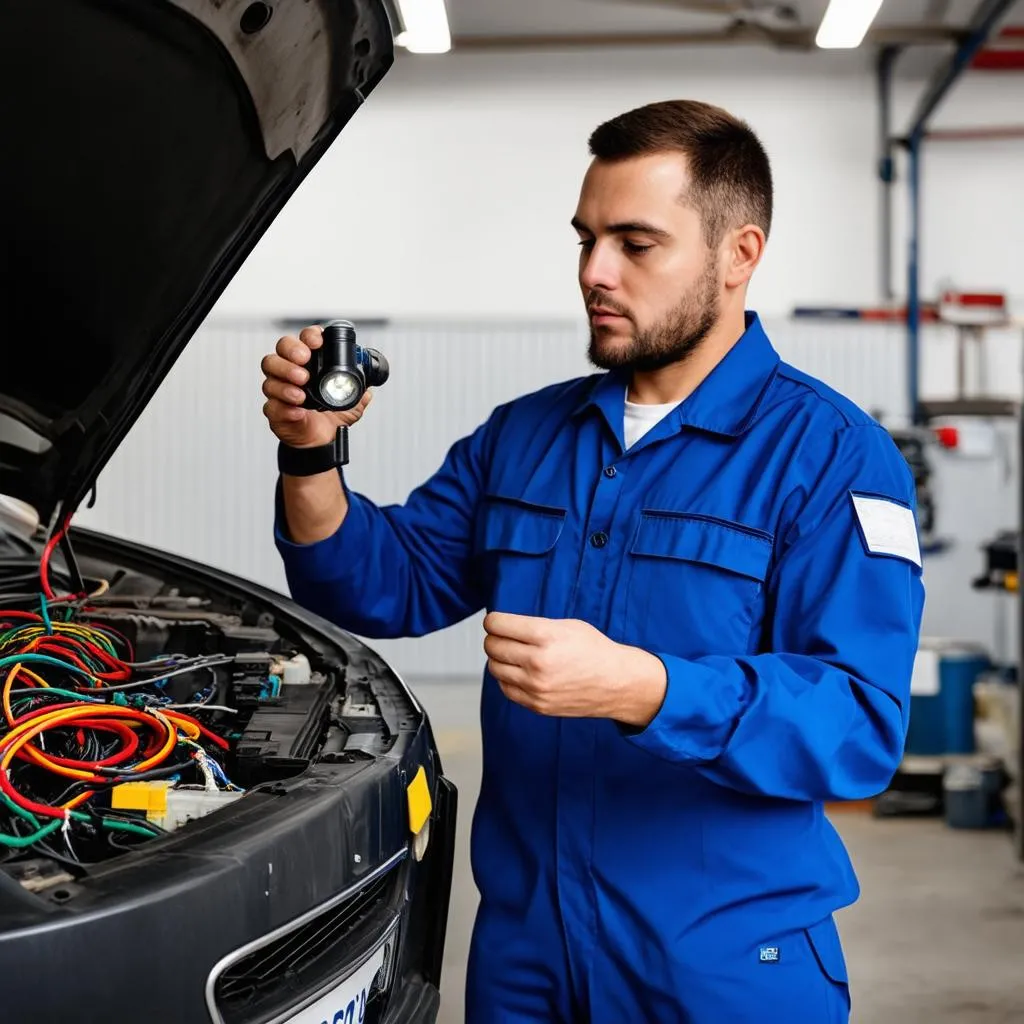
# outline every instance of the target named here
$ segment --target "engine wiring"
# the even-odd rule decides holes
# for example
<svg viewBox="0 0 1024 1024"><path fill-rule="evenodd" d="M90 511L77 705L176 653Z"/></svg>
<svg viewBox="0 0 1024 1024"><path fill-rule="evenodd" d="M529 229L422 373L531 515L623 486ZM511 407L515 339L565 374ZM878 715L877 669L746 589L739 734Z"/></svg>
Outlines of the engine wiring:
<svg viewBox="0 0 1024 1024"><path fill-rule="evenodd" d="M32 851L72 865L113 855L167 832L142 809L119 805L112 795L124 784L159 781L171 789L242 793L230 780L222 762L230 746L209 715L235 711L216 702L216 667L232 660L221 655L189 657L166 654L139 662L129 638L95 616L90 602L110 588L104 580L88 593L68 538L71 516L66 516L48 539L38 563L38 588L30 594L6 593L9 583L24 587L28 582L24 559L2 559L13 571L0 570L0 860ZM196 674L201 679L213 675L212 685L171 694L167 684ZM50 563L59 547L69 571L56 574Z"/></svg>

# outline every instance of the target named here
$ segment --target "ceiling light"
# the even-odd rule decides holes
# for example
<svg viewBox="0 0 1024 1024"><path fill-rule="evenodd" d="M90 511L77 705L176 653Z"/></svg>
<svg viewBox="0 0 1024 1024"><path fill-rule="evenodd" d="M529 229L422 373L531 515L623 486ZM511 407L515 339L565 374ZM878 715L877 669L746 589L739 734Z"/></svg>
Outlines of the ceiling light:
<svg viewBox="0 0 1024 1024"><path fill-rule="evenodd" d="M451 38L447 14L444 0L397 0L404 29L396 38L396 44L405 48L412 53L445 53L451 49Z"/></svg>
<svg viewBox="0 0 1024 1024"><path fill-rule="evenodd" d="M856 48L861 44L869 27L880 9L882 0L830 0L829 5L822 19L816 38L816 45L821 48Z"/></svg>

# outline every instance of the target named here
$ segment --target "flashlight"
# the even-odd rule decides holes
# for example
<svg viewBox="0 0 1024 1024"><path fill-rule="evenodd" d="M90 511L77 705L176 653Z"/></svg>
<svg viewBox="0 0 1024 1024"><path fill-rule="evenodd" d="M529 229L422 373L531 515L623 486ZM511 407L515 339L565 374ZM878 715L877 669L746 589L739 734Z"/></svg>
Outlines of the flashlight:
<svg viewBox="0 0 1024 1024"><path fill-rule="evenodd" d="M390 375L388 361L378 350L357 346L355 326L347 320L331 320L323 327L323 346L312 351L304 407L321 411L343 411L357 405L367 388L384 384Z"/></svg>

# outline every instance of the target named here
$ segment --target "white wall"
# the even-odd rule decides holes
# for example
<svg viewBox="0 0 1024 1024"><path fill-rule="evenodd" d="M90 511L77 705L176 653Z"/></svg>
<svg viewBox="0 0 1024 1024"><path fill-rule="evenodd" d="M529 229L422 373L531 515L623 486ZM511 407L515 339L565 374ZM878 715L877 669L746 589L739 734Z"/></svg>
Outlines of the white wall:
<svg viewBox="0 0 1024 1024"><path fill-rule="evenodd" d="M206 325L179 360L98 481L97 506L79 511L78 523L203 561L285 592L287 583L272 538L272 496L276 479L275 444L262 416L259 363L279 332L271 322L220 320ZM360 332L360 341L382 348L392 364L392 378L379 392L366 420L351 432L350 486L381 504L400 502L439 466L450 444L476 427L497 404L545 384L589 372L583 327L556 321L505 323L463 321L449 324L403 324ZM938 460L939 533L956 541L954 549L928 560L925 633L977 641L1008 651L999 641L1000 621L995 615L1007 602L969 589L984 565L978 545L1015 521L1015 485L1005 445L997 458L968 463L950 456ZM905 413L903 328L896 324L826 323L765 319L766 328L783 357L845 392L852 400L892 421ZM404 676L477 676L482 665L480 615L425 638L381 641L373 643ZM927 363L924 394L933 396L951 393L950 329L927 328L925 349L939 357ZM1020 355L1020 334L993 336L991 349ZM1019 395L1020 374L1001 361L999 373Z"/></svg>
<svg viewBox="0 0 1024 1024"><path fill-rule="evenodd" d="M393 380L380 392L370 421L353 436L352 484L380 502L399 501L436 467L449 444L512 394L587 370L575 282L576 237L568 225L586 161L586 137L595 123L632 105L667 96L698 96L723 104L751 121L769 147L777 176L777 225L751 295L784 355L865 405L898 417L903 410L904 331L898 326L791 323L785 317L795 303L869 303L879 300L874 85L863 55L789 56L747 49L461 57L401 61L262 241L99 481L99 502L80 522L195 557L282 589L285 583L270 534L274 447L261 415L259 360L277 338L271 317L388 316L398 321L377 339L392 360ZM966 287L1000 287L1022 296L1024 208L1021 174L1024 142L927 147L923 267L926 292L947 274ZM999 460L967 465L946 460L940 483L942 529L957 538L957 549L932 561L925 631L991 642L998 640L998 599L970 592L970 579L983 565L978 543L1014 520L1013 486ZM479 623L475 620L424 640L382 642L381 649L404 674L479 673ZM1024 118L1024 77L970 75L958 84L936 124L998 124ZM923 395L935 397L952 392L953 349L948 332L928 330L922 355ZM993 339L990 381L1007 394L1020 395L1020 332ZM903 125L921 83L900 84L896 124Z"/></svg>
<svg viewBox="0 0 1024 1024"><path fill-rule="evenodd" d="M601 120L649 100L688 95L718 103L749 120L768 147L777 178L777 211L773 236L751 292L751 303L768 315L783 314L799 303L871 303L879 300L875 88L866 54L781 54L753 47L448 56L437 58L402 58L285 210L221 300L218 313L427 317L576 317L580 308L575 283L575 235L569 226L585 166L587 135ZM923 270L926 293L948 274L965 285L1003 288L1024 296L1024 267L1016 241L1024 235L1023 142L928 145L926 153ZM934 125L1009 123L1024 120L1024 75L972 73L959 81ZM898 81L895 124L901 129L924 83L919 77ZM897 214L903 213L905 190L897 189ZM916 56L905 66L904 77L922 64ZM897 239L897 268L903 260L903 242Z"/></svg>

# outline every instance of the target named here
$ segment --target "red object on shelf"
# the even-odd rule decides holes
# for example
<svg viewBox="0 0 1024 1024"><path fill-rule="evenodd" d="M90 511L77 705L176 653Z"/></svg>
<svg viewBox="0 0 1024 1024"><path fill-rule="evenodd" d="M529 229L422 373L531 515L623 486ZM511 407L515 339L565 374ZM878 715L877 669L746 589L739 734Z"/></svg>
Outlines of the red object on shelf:
<svg viewBox="0 0 1024 1024"><path fill-rule="evenodd" d="M958 429L953 426L943 426L934 428L934 433L939 443L945 448L950 449L954 449L958 447L959 439Z"/></svg>
<svg viewBox="0 0 1024 1024"><path fill-rule="evenodd" d="M969 327L996 326L1007 323L1007 302L1005 293L973 291L961 291L953 289L947 289L942 293L939 306L939 313L942 320L948 323Z"/></svg>
<svg viewBox="0 0 1024 1024"><path fill-rule="evenodd" d="M946 291L943 295L943 302L954 302L960 305L969 306L988 306L1003 309L1005 305L1005 295L1001 293L959 292Z"/></svg>
<svg viewBox="0 0 1024 1024"><path fill-rule="evenodd" d="M995 39L979 50L970 63L971 69L1001 71L1024 70L1024 26L1009 26L1002 29Z"/></svg>

